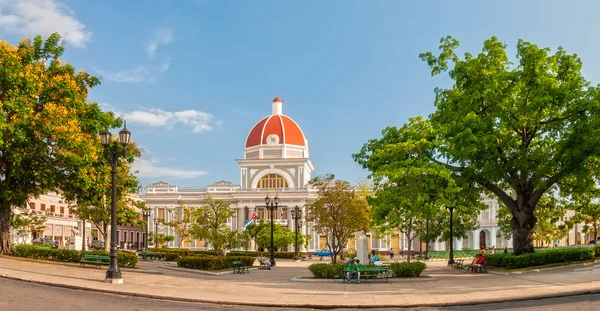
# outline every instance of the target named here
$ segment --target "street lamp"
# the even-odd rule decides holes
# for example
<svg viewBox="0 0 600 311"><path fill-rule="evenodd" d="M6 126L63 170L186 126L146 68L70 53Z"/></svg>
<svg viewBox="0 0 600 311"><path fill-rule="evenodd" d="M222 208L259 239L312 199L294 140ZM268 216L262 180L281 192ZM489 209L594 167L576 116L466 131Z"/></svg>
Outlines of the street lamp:
<svg viewBox="0 0 600 311"><path fill-rule="evenodd" d="M291 211L292 215L293 220L294 218L295 224L295 235L294 256L294 260L298 260L299 245L298 244L298 232L300 229L301 224L302 226L302 210L297 206Z"/></svg>
<svg viewBox="0 0 600 311"><path fill-rule="evenodd" d="M112 143L112 135L110 131L106 130L100 134L101 142L104 147L104 155L111 160L112 168L112 188L111 211L111 234L110 257L110 264L106 273L105 282L116 284L120 284L123 283L121 272L118 266L117 238L117 210L116 206L117 196L117 166L119 157L126 155L126 147L130 141L131 132L128 131L125 124L123 129L119 133L119 141L121 146Z"/></svg>
<svg viewBox="0 0 600 311"><path fill-rule="evenodd" d="M448 207L450 214L450 248L448 264L449 265L455 264L453 251L454 250L453 243L453 213L454 209L458 203L458 199L455 199L454 205Z"/></svg>
<svg viewBox="0 0 600 311"><path fill-rule="evenodd" d="M279 203L279 199L276 194L275 198L271 198L267 195L265 199L266 208L270 211L271 223L270 247L270 262L272 266L275 266L274 251L274 212L277 208Z"/></svg>
<svg viewBox="0 0 600 311"><path fill-rule="evenodd" d="M145 251L148 251L148 229L149 225L148 220L150 215L150 211L145 210L144 212L143 210L143 214L146 224L145 229L144 248Z"/></svg>
<svg viewBox="0 0 600 311"><path fill-rule="evenodd" d="M426 223L426 245L425 256L425 260L429 260L428 254L429 246L429 216L427 216Z"/></svg>

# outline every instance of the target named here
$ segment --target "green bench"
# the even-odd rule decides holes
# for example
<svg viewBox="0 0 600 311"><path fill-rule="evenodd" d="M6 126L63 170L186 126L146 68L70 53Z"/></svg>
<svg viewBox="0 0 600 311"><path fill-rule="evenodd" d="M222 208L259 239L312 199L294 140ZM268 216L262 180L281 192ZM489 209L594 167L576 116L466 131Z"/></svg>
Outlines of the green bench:
<svg viewBox="0 0 600 311"><path fill-rule="evenodd" d="M391 270L387 267L359 267L360 275L362 280L363 278L367 284L369 279L385 279L386 283L388 282L391 275ZM345 268L342 275L344 282L348 281L346 276L348 271L351 271Z"/></svg>
<svg viewBox="0 0 600 311"><path fill-rule="evenodd" d="M232 261L233 268L233 272L234 274L237 273L241 274L244 273L249 273L248 266L244 265L243 265L241 261Z"/></svg>
<svg viewBox="0 0 600 311"><path fill-rule="evenodd" d="M110 261L110 257L109 256L95 255L90 255L86 254L83 259L80 260L80 266L85 268L85 264L89 264L94 265L98 268L102 265L109 265Z"/></svg>

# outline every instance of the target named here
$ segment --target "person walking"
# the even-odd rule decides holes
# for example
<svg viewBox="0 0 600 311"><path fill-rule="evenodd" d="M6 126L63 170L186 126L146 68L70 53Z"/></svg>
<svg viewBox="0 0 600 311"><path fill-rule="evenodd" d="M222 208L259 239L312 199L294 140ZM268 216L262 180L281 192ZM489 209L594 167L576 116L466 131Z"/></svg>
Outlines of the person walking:
<svg viewBox="0 0 600 311"><path fill-rule="evenodd" d="M393 248L390 248L390 259L393 260L394 258L394 252Z"/></svg>

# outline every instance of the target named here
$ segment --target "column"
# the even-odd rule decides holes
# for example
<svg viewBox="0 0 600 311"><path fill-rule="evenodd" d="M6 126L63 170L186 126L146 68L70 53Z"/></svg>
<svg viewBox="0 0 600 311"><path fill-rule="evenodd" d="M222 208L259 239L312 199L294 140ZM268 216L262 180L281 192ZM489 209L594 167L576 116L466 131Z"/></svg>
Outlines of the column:
<svg viewBox="0 0 600 311"><path fill-rule="evenodd" d="M482 230L477 230L473 231L473 237L472 248L475 249L480 249L480 231Z"/></svg>
<svg viewBox="0 0 600 311"><path fill-rule="evenodd" d="M454 250L462 250L463 241L464 237L459 239L455 238L455 242L457 242L453 245L455 245Z"/></svg>

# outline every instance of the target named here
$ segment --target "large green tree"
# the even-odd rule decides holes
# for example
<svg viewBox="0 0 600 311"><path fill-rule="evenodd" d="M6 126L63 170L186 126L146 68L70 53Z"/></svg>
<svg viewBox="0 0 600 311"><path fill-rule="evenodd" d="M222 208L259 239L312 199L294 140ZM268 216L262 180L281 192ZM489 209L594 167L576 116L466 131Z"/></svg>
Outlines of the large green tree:
<svg viewBox="0 0 600 311"><path fill-rule="evenodd" d="M99 84L100 80L83 71L76 72L74 67L58 59L64 53L64 47L59 44L61 37L57 34L52 34L44 41L39 35L33 40L23 39L16 47L0 40L0 253L10 253L10 223L12 206L24 207L29 197L36 197L51 190L64 189L81 175L93 172L93 165L98 154L99 133L107 127L113 127L119 123L111 113L104 113L97 104L87 101L89 89Z"/></svg>
<svg viewBox="0 0 600 311"><path fill-rule="evenodd" d="M246 236L236 230L230 230L227 226L227 219L236 216L238 208L231 208L229 203L220 199L214 199L210 196L206 196L204 205L195 208L192 217L193 220L190 232L193 238L203 240L209 243L212 249L223 255L228 250L240 247L244 245L246 241Z"/></svg>
<svg viewBox="0 0 600 311"><path fill-rule="evenodd" d="M406 235L410 251L411 241L418 235L423 241L429 231L429 242L440 238L448 238L444 220L450 218L447 208L452 206L455 210L453 218L456 222L457 236L461 236L466 228L465 224L472 224L483 207L480 198L480 188L456 172L433 160L431 156L436 149L435 131L428 120L419 117L412 118L402 128L388 127L382 131L382 138L369 140L353 158L364 168L369 170L377 191L368 200L373 209L373 223L382 231L398 230ZM428 218L430 230L426 229Z"/></svg>
<svg viewBox="0 0 600 311"><path fill-rule="evenodd" d="M438 142L435 153L429 155L451 169L471 179L495 194L510 211L515 254L533 252L533 233L537 222L535 211L539 201L553 185L558 185L561 192L581 192L593 185L590 162L600 155L600 92L598 87L590 84L581 74L582 62L576 54L568 54L562 47L552 54L550 48L542 48L520 39L516 47L516 64L510 61L506 51L506 45L493 36L484 42L482 51L477 56L467 53L461 58L456 52L460 42L451 37L441 39L440 54L424 53L419 56L432 68L432 76L446 71L454 84L448 88L436 88L435 93L435 111L430 117Z"/></svg>
<svg viewBox="0 0 600 311"><path fill-rule="evenodd" d="M344 247L347 243L349 238L353 236L356 231L369 231L370 213L370 209L366 201L359 191L355 191L347 181L340 180L336 180L334 174L328 174L311 179L309 185L318 191L318 198L313 202L306 205L306 221L312 222L314 230L327 236L327 245L333 256L331 256L332 263L336 263L338 255L341 255Z"/></svg>
<svg viewBox="0 0 600 311"><path fill-rule="evenodd" d="M248 237L254 240L259 248L266 249L270 248L270 221L266 221L262 219L259 222L248 225L245 231ZM278 250L283 249L295 243L295 232L285 227L275 224L274 227L274 249ZM298 245L300 246L304 244L307 237L304 234L298 233Z"/></svg>

